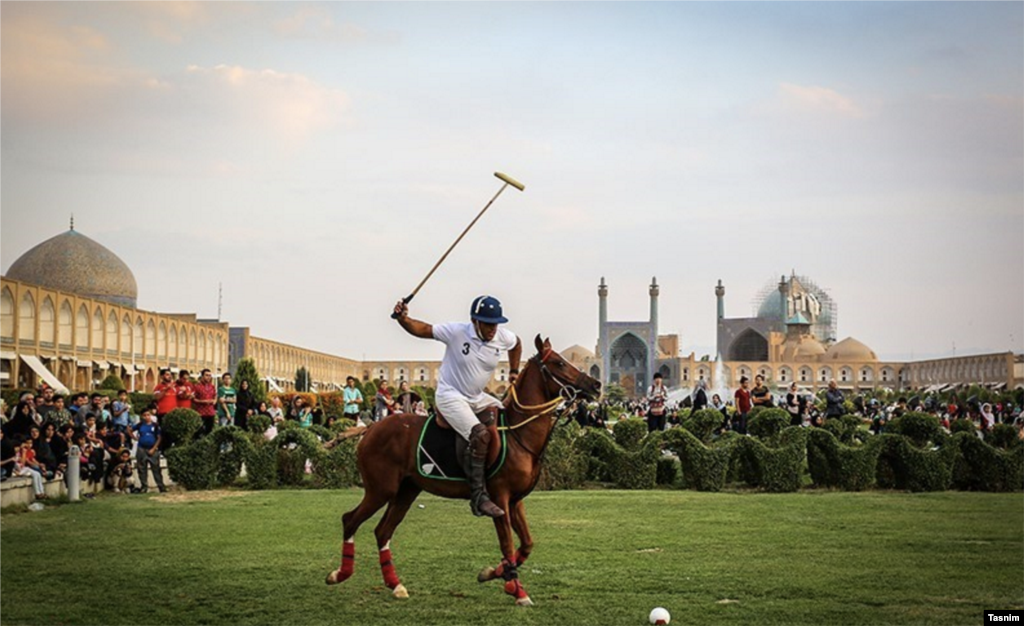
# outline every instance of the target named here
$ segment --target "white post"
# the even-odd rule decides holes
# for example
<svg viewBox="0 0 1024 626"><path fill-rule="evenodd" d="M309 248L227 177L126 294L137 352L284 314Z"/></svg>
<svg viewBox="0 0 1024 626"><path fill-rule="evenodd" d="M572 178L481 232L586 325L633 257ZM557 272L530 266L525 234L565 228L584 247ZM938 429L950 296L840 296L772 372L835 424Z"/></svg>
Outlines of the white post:
<svg viewBox="0 0 1024 626"><path fill-rule="evenodd" d="M68 465L66 474L69 497L69 501L76 502L80 500L80 461L81 449L76 445L72 445L69 451Z"/></svg>

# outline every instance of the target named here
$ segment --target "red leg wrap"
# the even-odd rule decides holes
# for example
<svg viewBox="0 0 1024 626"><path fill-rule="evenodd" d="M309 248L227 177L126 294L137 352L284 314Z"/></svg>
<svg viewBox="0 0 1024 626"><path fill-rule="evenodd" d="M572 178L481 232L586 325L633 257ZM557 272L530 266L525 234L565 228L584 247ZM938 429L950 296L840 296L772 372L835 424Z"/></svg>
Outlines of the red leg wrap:
<svg viewBox="0 0 1024 626"><path fill-rule="evenodd" d="M516 551L515 561L517 565L522 565L528 558L528 553L523 553L521 549Z"/></svg>
<svg viewBox="0 0 1024 626"><path fill-rule="evenodd" d="M506 593L513 596L518 600L528 597L528 595L518 579L513 579L506 582L504 586L504 589Z"/></svg>
<svg viewBox="0 0 1024 626"><path fill-rule="evenodd" d="M380 550L380 561L384 582L389 589L394 589L401 583L396 573L392 560L392 555L390 549Z"/></svg>
<svg viewBox="0 0 1024 626"><path fill-rule="evenodd" d="M340 570L340 574L338 577L338 582L346 580L351 577L354 571L355 548L354 543L344 542L342 549L342 556Z"/></svg>

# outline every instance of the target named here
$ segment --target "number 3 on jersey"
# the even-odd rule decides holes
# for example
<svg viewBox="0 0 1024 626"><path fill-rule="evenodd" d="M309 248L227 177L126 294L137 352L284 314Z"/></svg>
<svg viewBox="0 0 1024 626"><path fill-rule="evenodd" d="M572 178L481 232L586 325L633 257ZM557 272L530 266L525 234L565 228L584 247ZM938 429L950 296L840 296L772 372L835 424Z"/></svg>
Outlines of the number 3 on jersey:
<svg viewBox="0 0 1024 626"><path fill-rule="evenodd" d="M463 344L462 354L467 355L469 354L470 346L471 345L467 342Z"/></svg>

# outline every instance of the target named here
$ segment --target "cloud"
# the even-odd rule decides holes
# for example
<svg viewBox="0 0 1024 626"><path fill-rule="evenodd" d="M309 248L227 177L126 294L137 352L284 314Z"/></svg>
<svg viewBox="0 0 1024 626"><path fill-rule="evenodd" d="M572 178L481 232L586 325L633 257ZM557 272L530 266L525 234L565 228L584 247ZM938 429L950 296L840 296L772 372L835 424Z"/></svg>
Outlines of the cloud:
<svg viewBox="0 0 1024 626"><path fill-rule="evenodd" d="M372 34L364 28L348 22L336 22L332 14L320 6L301 8L295 13L275 23L274 29L277 34L286 38L318 40L339 43L362 43L374 40L390 41L396 38L395 34L381 35Z"/></svg>
<svg viewBox="0 0 1024 626"><path fill-rule="evenodd" d="M268 129L290 144L302 141L315 131L332 127L342 120L343 113L349 107L349 98L339 90L326 87L300 74L283 73L270 69L257 70L221 64L213 67L189 66L183 78L182 90L189 93L198 106L214 113L220 123L240 123L246 127Z"/></svg>
<svg viewBox="0 0 1024 626"><path fill-rule="evenodd" d="M779 85L779 96L783 105L799 111L822 113L849 118L862 118L866 116L866 110L850 98L826 87L814 86L803 86L791 83L784 82Z"/></svg>
<svg viewBox="0 0 1024 626"><path fill-rule="evenodd" d="M10 11L5 5L0 48L0 75L2 79L2 101L5 117L9 114L35 119L52 119L56 121L80 116L81 108L101 97L112 87L123 81L130 71L111 63L110 54L113 46L106 36L89 26L55 24L42 15Z"/></svg>

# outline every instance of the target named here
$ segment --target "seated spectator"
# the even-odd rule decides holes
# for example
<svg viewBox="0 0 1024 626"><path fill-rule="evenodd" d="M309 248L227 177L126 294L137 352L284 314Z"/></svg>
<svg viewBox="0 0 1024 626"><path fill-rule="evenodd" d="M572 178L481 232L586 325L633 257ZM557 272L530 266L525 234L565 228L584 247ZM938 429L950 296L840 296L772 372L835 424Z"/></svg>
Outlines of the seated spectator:
<svg viewBox="0 0 1024 626"><path fill-rule="evenodd" d="M5 435L13 439L17 436L21 435L27 438L32 427L36 425L34 417L34 402L26 401L19 401L10 420L3 427Z"/></svg>
<svg viewBox="0 0 1024 626"><path fill-rule="evenodd" d="M265 416L272 417L270 414L268 405L266 401L259 401L257 408L257 414Z"/></svg>
<svg viewBox="0 0 1024 626"><path fill-rule="evenodd" d="M293 419L299 422L300 427L305 428L309 428L312 424L312 409L305 402L301 396L296 396L293 402Z"/></svg>
<svg viewBox="0 0 1024 626"><path fill-rule="evenodd" d="M106 478L107 487L111 488L114 493L127 493L131 487L132 477L131 451L127 448L122 448L114 458L109 462Z"/></svg>
<svg viewBox="0 0 1024 626"><path fill-rule="evenodd" d="M41 467L43 472L44 478L51 479L55 477L57 470L57 459L53 452L50 442L55 437L55 426L48 422L44 427L43 433L37 428L33 428L30 435L35 456Z"/></svg>
<svg viewBox="0 0 1024 626"><path fill-rule="evenodd" d="M101 446L97 447L89 440L87 433L83 430L77 430L73 436L74 444L78 446L80 451L80 480L84 482L99 483L102 481L104 473L104 453Z"/></svg>
<svg viewBox="0 0 1024 626"><path fill-rule="evenodd" d="M72 443L72 436L75 428L69 423L57 428L56 433L49 442L52 451L57 463L57 472L66 475L67 470L70 447Z"/></svg>
<svg viewBox="0 0 1024 626"><path fill-rule="evenodd" d="M33 451L31 441L23 435L19 435L14 438L17 453L14 468L13 475L29 477L32 481L33 488L36 499L46 499L43 480L43 476L40 470Z"/></svg>
<svg viewBox="0 0 1024 626"><path fill-rule="evenodd" d="M267 412L267 413L272 419L275 425L285 419L282 407L281 398L276 396L271 399L271 405Z"/></svg>
<svg viewBox="0 0 1024 626"><path fill-rule="evenodd" d="M13 474L17 457L17 451L15 446L7 436L0 429L0 480L5 480Z"/></svg>

